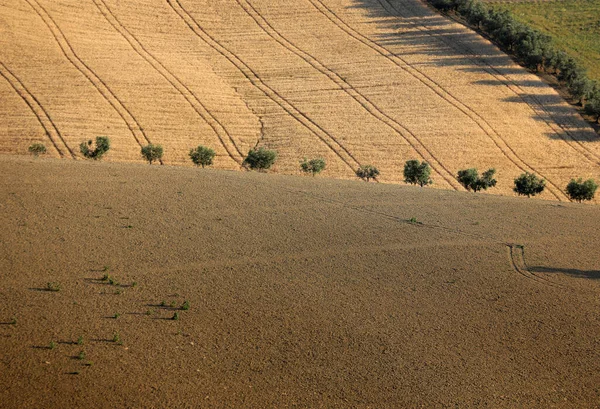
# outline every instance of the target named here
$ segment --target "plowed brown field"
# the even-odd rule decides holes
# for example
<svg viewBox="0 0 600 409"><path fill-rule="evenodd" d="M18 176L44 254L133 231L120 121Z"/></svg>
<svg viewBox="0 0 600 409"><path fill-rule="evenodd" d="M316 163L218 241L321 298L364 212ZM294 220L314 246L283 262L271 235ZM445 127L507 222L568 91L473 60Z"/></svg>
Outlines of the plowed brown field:
<svg viewBox="0 0 600 409"><path fill-rule="evenodd" d="M600 400L600 320L599 207L352 181L114 163L97 163L0 155L0 408L44 409L149 408L482 408L597 408ZM117 282L102 280L105 273ZM180 309L186 299L190 310Z"/></svg>
<svg viewBox="0 0 600 409"><path fill-rule="evenodd" d="M493 192L512 195L512 179L524 171L534 172L549 180L543 198L565 200L564 187L572 177L600 178L600 138L550 86L518 66L491 44L474 33L435 14L416 0L304 0L288 2L269 0L230 0L217 2L206 0L0 0L0 153L24 153L32 142L44 142L54 157L77 158L79 142L100 135L110 136L113 148L106 159L113 161L140 161L139 147L150 142L164 145L166 164L189 164L188 149L203 143L217 150L216 168L237 170L246 152L257 144L278 150L277 173L297 173L300 158L322 156L328 160L327 176L350 179L358 165L374 164L382 171L381 182L401 182L403 165L407 159L424 158L433 166L435 187L462 190L454 176L460 168L498 169L499 186Z"/></svg>

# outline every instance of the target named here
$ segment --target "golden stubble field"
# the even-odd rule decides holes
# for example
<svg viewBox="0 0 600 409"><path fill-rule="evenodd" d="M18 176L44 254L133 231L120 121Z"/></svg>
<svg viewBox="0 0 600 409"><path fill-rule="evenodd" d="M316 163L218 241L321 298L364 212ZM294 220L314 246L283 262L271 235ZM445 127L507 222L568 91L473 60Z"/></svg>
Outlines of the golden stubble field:
<svg viewBox="0 0 600 409"><path fill-rule="evenodd" d="M492 45L470 31L433 13L416 0L303 0L289 3L270 0L167 0L159 2L148 0L0 0L0 153L23 153L32 142L46 142L53 157L77 158L79 142L100 135L110 136L113 146L107 161L140 161L139 147L150 142L164 145L166 164L189 164L188 150L202 143L217 150L216 168L236 170L247 151L258 144L279 151L276 173L299 173L298 161L304 157L324 156L329 164L325 176L350 179L358 165L374 164L382 171L382 182L402 182L402 166L407 159L427 159L434 169L434 187L462 190L454 176L459 169L496 167L500 183L493 192L512 196L512 180L524 171L534 172L549 180L543 198L567 201L564 188L572 177L600 178L600 144L598 136L552 88L516 65Z"/></svg>
<svg viewBox="0 0 600 409"><path fill-rule="evenodd" d="M0 408L25 408L368 407L413 407L576 408L596 407L600 396L599 316L600 267L598 261L600 208L596 206L317 178L129 164L70 161L1 155L0 160L0 374Z"/></svg>

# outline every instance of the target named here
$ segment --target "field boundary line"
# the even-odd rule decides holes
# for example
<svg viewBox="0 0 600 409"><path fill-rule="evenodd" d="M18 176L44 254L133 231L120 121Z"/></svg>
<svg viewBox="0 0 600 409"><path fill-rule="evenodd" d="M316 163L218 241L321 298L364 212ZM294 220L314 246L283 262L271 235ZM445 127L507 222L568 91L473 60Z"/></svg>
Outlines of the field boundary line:
<svg viewBox="0 0 600 409"><path fill-rule="evenodd" d="M326 76L333 82L343 91L351 97L366 111L372 116L390 128L415 150L423 159L428 161L435 172L439 175L455 190L463 190L462 186L457 182L456 178L416 135L403 125L380 109L379 107L336 72L328 67L318 59L309 53L303 50L288 39L269 23L267 19L253 6L249 0L236 0L248 15L254 19L254 20L261 29L283 47L297 56L321 73ZM241 3L246 3L246 7Z"/></svg>
<svg viewBox="0 0 600 409"><path fill-rule="evenodd" d="M177 92L183 96L188 103L194 110L211 128L215 133L217 137L231 159L240 165L242 164L244 156L232 136L225 127L204 105L193 91L188 87L174 74L170 71L142 45L140 41L123 25L103 0L92 0L100 12L116 31L127 41L131 48L161 75ZM233 149L225 140L229 139Z"/></svg>
<svg viewBox="0 0 600 409"><path fill-rule="evenodd" d="M225 58L241 72L247 80L292 117L320 139L332 152L354 172L360 163L339 144L339 142L320 126L275 90L268 86L260 76L240 58L209 34L185 8L179 0L166 0L172 9L201 40ZM338 149L334 146L337 145Z"/></svg>
<svg viewBox="0 0 600 409"><path fill-rule="evenodd" d="M548 111L542 102L534 95L529 95L516 83L488 62L485 57L478 54L470 47L463 43L459 45L446 40L442 35L436 33L432 33L425 24L412 21L388 0L378 0L381 6L393 17L402 17L407 19L407 23L416 28L428 36L434 38L439 42L444 43L446 47L462 53L466 53L465 57L476 65L480 67L506 87L527 105L533 113L543 120L545 124L551 128L553 132L571 148L580 154L585 156L588 160L596 164L600 164L600 156L586 148L580 141L578 141L562 123L556 119L555 115ZM414 9L414 4L411 8L410 2L403 1L407 9ZM563 136L564 135L582 149L579 149L567 140ZM541 110L545 115L541 115L537 110ZM572 121L567 121L572 124ZM591 155L594 159L590 158Z"/></svg>
<svg viewBox="0 0 600 409"><path fill-rule="evenodd" d="M56 139L60 140L67 150L70 156L74 159L75 155L65 141L61 133L49 114L36 97L10 69L2 62L0 62L0 74L8 83L31 110L44 130L46 135L61 158L64 157L65 153L58 146Z"/></svg>
<svg viewBox="0 0 600 409"><path fill-rule="evenodd" d="M345 32L350 36L378 53L412 76L466 116L476 124L489 138L492 142L509 161L519 169L524 172L533 172L545 177L541 173L536 171L532 166L528 164L517 154L497 131L489 122L470 107L461 101L437 82L417 68L414 67L405 60L387 48L372 40L345 22L337 13L327 6L320 0L308 0L316 9L324 15L341 30ZM548 180L548 190L558 201L569 200L559 187L555 185L552 181Z"/></svg>
<svg viewBox="0 0 600 409"><path fill-rule="evenodd" d="M67 59L94 87L100 94L113 108L124 121L139 146L143 146L144 142L151 143L145 132L139 122L110 88L76 53L63 32L44 7L39 4L37 0L25 0L42 20L51 33L53 37L58 44L64 55Z"/></svg>

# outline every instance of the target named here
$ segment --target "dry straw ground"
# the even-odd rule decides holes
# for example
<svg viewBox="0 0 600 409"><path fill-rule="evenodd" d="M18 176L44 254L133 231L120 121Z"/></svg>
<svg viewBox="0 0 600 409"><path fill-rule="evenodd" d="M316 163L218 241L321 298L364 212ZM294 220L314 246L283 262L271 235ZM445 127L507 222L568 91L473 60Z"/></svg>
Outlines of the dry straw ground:
<svg viewBox="0 0 600 409"><path fill-rule="evenodd" d="M0 155L0 408L53 408L344 407L361 408L416 407L595 408L600 398L600 324L599 207L330 179L127 164L81 162ZM120 283L112 285L101 279L106 273ZM179 309L187 299L190 310Z"/></svg>
<svg viewBox="0 0 600 409"><path fill-rule="evenodd" d="M158 2L151 0L0 0L0 152L25 152L31 142L46 142L53 157L76 157L79 142L100 135L109 136L114 144L107 161L140 161L139 146L151 142L164 145L166 164L188 164L187 151L200 143L217 149L217 168L238 169L243 156L257 143L278 150L280 159L275 170L280 173L297 173L299 158L321 156L328 160L327 176L350 179L359 164L378 165L384 182L401 182L403 162L420 157L429 161L434 169L435 187L461 190L454 176L459 168L496 168L501 182L494 192L511 195L512 179L524 171L534 171L550 181L543 198L565 200L564 187L572 177L600 178L600 144L598 136L553 89L519 67L489 43L463 27L438 16L416 0L306 0L287 2L268 0L167 0Z"/></svg>

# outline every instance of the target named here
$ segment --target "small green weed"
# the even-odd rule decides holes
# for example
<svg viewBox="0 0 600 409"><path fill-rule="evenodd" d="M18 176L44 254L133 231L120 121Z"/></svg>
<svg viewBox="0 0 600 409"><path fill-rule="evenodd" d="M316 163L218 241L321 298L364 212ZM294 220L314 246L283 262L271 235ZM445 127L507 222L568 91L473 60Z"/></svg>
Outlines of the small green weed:
<svg viewBox="0 0 600 409"><path fill-rule="evenodd" d="M52 341L49 343L49 347L47 347L51 350L54 350L57 346L56 342Z"/></svg>
<svg viewBox="0 0 600 409"><path fill-rule="evenodd" d="M84 340L83 336L79 336L76 343L78 344L76 345L82 345L84 344Z"/></svg>
<svg viewBox="0 0 600 409"><path fill-rule="evenodd" d="M120 345L122 345L122 340L120 335L118 334L120 333L114 333L112 341L117 344Z"/></svg>
<svg viewBox="0 0 600 409"><path fill-rule="evenodd" d="M61 287L60 283L56 282L48 282L46 286L46 291L55 292L56 292L60 291Z"/></svg>
<svg viewBox="0 0 600 409"><path fill-rule="evenodd" d="M181 309L186 311L190 309L190 305L189 301L185 300L183 304L182 303Z"/></svg>
<svg viewBox="0 0 600 409"><path fill-rule="evenodd" d="M179 320L179 313L177 312L175 312L171 319L174 320Z"/></svg>
<svg viewBox="0 0 600 409"><path fill-rule="evenodd" d="M85 352L82 349L82 352L81 350L77 356L77 359L80 360L84 360L86 356Z"/></svg>

